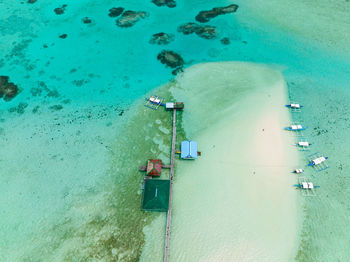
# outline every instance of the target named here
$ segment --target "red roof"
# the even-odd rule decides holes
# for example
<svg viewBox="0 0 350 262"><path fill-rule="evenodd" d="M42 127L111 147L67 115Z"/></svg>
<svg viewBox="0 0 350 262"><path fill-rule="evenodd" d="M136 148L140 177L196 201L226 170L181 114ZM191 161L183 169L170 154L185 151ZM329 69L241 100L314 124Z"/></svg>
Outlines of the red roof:
<svg viewBox="0 0 350 262"><path fill-rule="evenodd" d="M154 176L160 176L161 174L162 161L159 159L149 159L147 163L147 175Z"/></svg>

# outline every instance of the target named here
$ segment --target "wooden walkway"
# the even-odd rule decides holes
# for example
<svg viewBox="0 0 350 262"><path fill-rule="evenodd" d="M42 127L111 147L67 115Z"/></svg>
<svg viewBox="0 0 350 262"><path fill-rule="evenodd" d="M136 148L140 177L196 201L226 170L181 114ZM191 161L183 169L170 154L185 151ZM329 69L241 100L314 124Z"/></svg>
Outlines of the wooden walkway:
<svg viewBox="0 0 350 262"><path fill-rule="evenodd" d="M170 181L169 202L169 208L167 213L166 234L165 241L164 262L168 262L170 245L170 241L171 223L172 202L172 191L174 172L175 151L176 137L176 109L173 109L173 123L172 140L171 155L170 176Z"/></svg>

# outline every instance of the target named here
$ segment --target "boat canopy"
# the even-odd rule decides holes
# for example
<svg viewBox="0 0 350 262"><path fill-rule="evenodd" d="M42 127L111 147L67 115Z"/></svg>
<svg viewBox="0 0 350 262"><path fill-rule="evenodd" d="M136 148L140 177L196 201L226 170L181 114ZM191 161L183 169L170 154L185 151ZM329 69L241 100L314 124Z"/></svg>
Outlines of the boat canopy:
<svg viewBox="0 0 350 262"><path fill-rule="evenodd" d="M313 189L314 187L313 183L311 182L302 182L301 184L303 189Z"/></svg>
<svg viewBox="0 0 350 262"><path fill-rule="evenodd" d="M307 147L310 145L309 142L305 141L300 141L302 142L298 142L299 147L300 146Z"/></svg>
<svg viewBox="0 0 350 262"><path fill-rule="evenodd" d="M291 125L291 129L294 130L298 130L303 128L302 125Z"/></svg>
<svg viewBox="0 0 350 262"><path fill-rule="evenodd" d="M321 157L317 158L312 161L314 165L317 165L325 161L327 159L324 157Z"/></svg>
<svg viewBox="0 0 350 262"><path fill-rule="evenodd" d="M290 107L293 108L298 108L296 109L301 108L300 104L295 104L294 103L290 104Z"/></svg>
<svg viewBox="0 0 350 262"><path fill-rule="evenodd" d="M160 104L161 102L161 100L157 97L151 96L149 99L149 101L153 103Z"/></svg>
<svg viewBox="0 0 350 262"><path fill-rule="evenodd" d="M295 173L302 173L303 171L303 169L297 169L296 168Z"/></svg>

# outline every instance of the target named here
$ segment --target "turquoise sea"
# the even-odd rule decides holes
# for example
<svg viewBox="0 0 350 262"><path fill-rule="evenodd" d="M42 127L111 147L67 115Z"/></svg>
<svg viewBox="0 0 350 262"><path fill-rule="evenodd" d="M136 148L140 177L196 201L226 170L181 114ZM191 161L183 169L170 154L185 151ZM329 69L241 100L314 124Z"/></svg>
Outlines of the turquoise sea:
<svg viewBox="0 0 350 262"><path fill-rule="evenodd" d="M185 68L198 63L216 61L243 61L267 64L282 71L287 82L290 98L305 105L303 112L292 116L295 121L302 121L308 128L305 134L313 144L311 151L300 153L306 164L307 154L319 152L329 157L330 168L319 173L308 170L306 174L321 186L317 197L306 200L299 204L303 214L301 242L295 260L301 262L350 261L350 204L349 150L350 80L350 3L330 1L325 12L323 0L315 8L306 0L270 2L268 13L261 1L223 1L176 0L176 8L158 7L150 1L82 0L20 1L0 0L0 76L6 76L19 87L20 93L10 101L0 100L0 261L139 261L145 241L143 228L160 215L140 212L141 186L142 179L137 170L148 151L166 160L170 142L169 132L171 123L167 114L159 111L155 122L154 115L133 106L138 101L158 87L174 79L172 72L157 60L157 56L163 49L173 51L181 55L185 62ZM177 31L178 26L194 20L199 11L232 4L240 5L236 13L219 16L206 23L217 27L218 35L215 39L200 38L195 34L185 35ZM111 7L123 7L127 10L145 11L149 14L131 27L123 28L116 26L116 19L107 16ZM174 40L165 46L148 43L153 33L165 32L174 35ZM63 14L56 15L54 9L66 5ZM227 36L231 42L226 46L219 40ZM170 93L163 89L160 94L169 98ZM305 28L300 29L300 19L305 19ZM294 23L287 19L294 16L299 20ZM91 23L82 23L85 17L91 18ZM309 15L301 18L300 13ZM303 8L301 13L296 7Z"/></svg>

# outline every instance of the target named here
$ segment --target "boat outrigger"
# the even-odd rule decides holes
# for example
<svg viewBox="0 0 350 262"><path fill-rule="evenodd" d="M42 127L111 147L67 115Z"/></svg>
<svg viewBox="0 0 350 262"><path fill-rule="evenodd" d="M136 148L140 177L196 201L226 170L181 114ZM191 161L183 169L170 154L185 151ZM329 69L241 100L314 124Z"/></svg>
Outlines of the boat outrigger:
<svg viewBox="0 0 350 262"><path fill-rule="evenodd" d="M146 98L146 102L147 101L144 105L145 106L152 109L156 110L160 107L158 106L165 106L164 102L163 104L164 98L159 97L159 96L154 95L149 98Z"/></svg>
<svg viewBox="0 0 350 262"><path fill-rule="evenodd" d="M291 125L285 128L285 130L292 131L301 131L306 129L306 127L299 124L295 125Z"/></svg>
<svg viewBox="0 0 350 262"><path fill-rule="evenodd" d="M295 184L294 186L299 189L303 190L303 195L306 196L316 196L316 194L314 190L315 188L319 188L321 186L315 186L312 182L306 181L307 180L303 177L298 178L299 184Z"/></svg>
<svg viewBox="0 0 350 262"><path fill-rule="evenodd" d="M321 171L326 169L329 168L329 167L326 161L329 158L324 156L323 156L318 153L316 153L309 156L309 162L308 166L311 166L315 168L317 172L318 171Z"/></svg>

